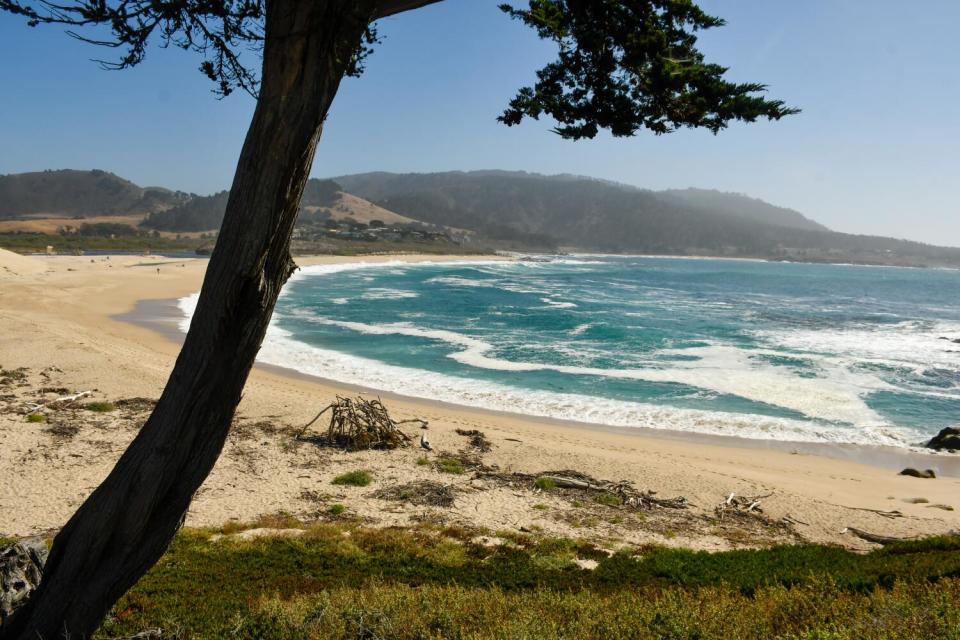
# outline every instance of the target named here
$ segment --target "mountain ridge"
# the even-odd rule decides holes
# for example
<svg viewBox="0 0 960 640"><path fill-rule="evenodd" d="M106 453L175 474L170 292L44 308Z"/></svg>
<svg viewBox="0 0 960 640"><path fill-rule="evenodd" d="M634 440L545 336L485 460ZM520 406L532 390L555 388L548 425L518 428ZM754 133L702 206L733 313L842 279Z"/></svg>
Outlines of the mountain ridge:
<svg viewBox="0 0 960 640"><path fill-rule="evenodd" d="M742 257L813 262L849 262L919 266L960 266L960 248L941 247L885 237L837 233L796 211L741 194L696 188L655 191L604 179L566 174L555 175L499 170L424 173L373 172L310 180L303 196L301 223L322 224L324 220L362 223L374 221L403 225L424 223L427 227L453 229L468 233L474 248L532 251L583 250L611 252ZM220 226L228 195L225 190L207 197L156 187L141 187L112 173L98 170L52 170L0 176L0 228L10 230L17 219L33 224L42 219L49 227L57 214L64 225L76 226L72 219L99 216L98 223L116 215L117 222L166 233L213 231Z"/></svg>
<svg viewBox="0 0 960 640"><path fill-rule="evenodd" d="M598 179L499 171L455 172L424 174L377 172L333 177L345 190L398 213L426 222L466 228L499 242L521 235L529 248L549 249L558 247L611 252L742 257L813 262L850 262L918 266L960 266L960 248L940 247L899 239L834 232L798 212L743 195L702 189L654 191Z"/></svg>

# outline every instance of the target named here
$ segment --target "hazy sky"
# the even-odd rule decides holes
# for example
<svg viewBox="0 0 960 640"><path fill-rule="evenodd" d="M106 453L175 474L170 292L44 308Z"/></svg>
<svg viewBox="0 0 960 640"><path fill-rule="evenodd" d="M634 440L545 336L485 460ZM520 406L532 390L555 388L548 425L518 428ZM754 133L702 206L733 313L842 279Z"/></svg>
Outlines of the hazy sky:
<svg viewBox="0 0 960 640"><path fill-rule="evenodd" d="M449 0L381 23L383 42L369 60L365 75L344 81L322 138L312 175L323 176L376 170L421 171L494 168L589 175L656 189L693 186L741 192L796 209L837 230L889 235L960 247L960 43L956 35L960 6L957 0L906 3L901 0L702 1L704 8L729 20L727 26L705 34L700 41L709 58L731 67L730 79L767 82L770 95L802 108L804 113L779 122L734 126L719 135L687 130L671 135L573 142L560 140L543 120L508 129L494 120L518 87L531 83L536 69L551 57L552 47L495 8L499 0ZM176 50L154 50L140 68L119 72L102 71L88 59L117 53L74 41L55 27L28 28L19 18L3 14L0 23L0 174L54 168L101 168L138 182L206 194L228 187L254 103L240 92L220 102L210 93L211 84L197 70L199 57Z"/></svg>

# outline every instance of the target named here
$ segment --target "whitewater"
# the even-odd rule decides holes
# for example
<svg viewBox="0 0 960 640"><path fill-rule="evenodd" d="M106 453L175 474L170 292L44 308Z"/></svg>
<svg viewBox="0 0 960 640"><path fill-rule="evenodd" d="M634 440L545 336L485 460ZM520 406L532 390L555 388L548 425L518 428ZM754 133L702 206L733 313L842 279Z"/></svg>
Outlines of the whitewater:
<svg viewBox="0 0 960 640"><path fill-rule="evenodd" d="M592 255L588 256L542 256L527 260L318 265L298 270L280 298L259 361L342 382L405 395L521 414L621 427L638 427L784 441L916 446L960 415L960 271ZM186 331L197 295L180 300Z"/></svg>

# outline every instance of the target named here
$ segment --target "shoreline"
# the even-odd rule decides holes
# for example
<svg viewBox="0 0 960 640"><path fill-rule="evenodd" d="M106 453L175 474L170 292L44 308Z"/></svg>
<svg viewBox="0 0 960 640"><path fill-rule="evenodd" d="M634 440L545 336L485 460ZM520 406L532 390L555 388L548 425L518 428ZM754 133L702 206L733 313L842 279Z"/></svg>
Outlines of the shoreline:
<svg viewBox="0 0 960 640"><path fill-rule="evenodd" d="M350 254L306 254L293 256L295 263L298 258L314 259L319 258L349 258L363 260L367 258L375 259L397 257L421 256L427 259L450 257L463 260L478 259L515 259L521 256L549 255L583 257L614 257L683 260L698 260L744 262L791 265L812 265L841 267L874 268L943 271L960 271L960 266L946 265L933 266L929 265L889 264L870 262L835 262L811 260L795 260L759 257L689 254L605 253L573 248L557 253L517 252L504 250L493 254L435 254L425 253L419 254L383 252ZM20 255L31 257L56 258L120 256L128 257L165 258L172 260L193 259L208 260L210 255L198 255L191 251L177 251L144 253L137 251L125 251L94 250L84 252L81 256L65 253L48 254L40 252L21 253Z"/></svg>
<svg viewBox="0 0 960 640"><path fill-rule="evenodd" d="M655 431L641 433L492 412L383 394L394 419L421 418L428 421L432 453L415 446L389 451L342 452L297 441L291 436L339 393L352 393L348 386L256 365L249 377L233 428L215 468L196 495L186 519L187 526L220 526L282 511L307 520L321 518L331 504L346 504L351 516L376 526L407 526L425 519L489 531L532 530L563 537L608 540L613 545L658 544L709 551L792 541L820 542L864 550L871 545L842 532L846 526L892 536L937 535L960 529L960 478L945 476L932 481L899 476L892 467L828 457L823 452L795 454L761 444ZM0 364L5 371L26 370L26 380L0 390L0 476L9 486L0 496L0 535L30 535L57 530L110 470L149 413L95 413L78 408L50 415L50 423L27 422L21 408L48 387L92 392L91 400L115 402L158 398L179 352L169 320L167 335L157 330L156 321L170 317L170 302L200 290L206 259L165 260L141 256L23 257L0 251ZM534 474L569 469L610 481L627 481L665 497L684 496L692 506L683 511L658 510L635 516L595 505L573 505L556 495L495 483L472 472L453 476L437 467L443 456L462 456L468 441L458 430L482 430L493 447L482 455L482 464L503 474ZM763 497L763 518L791 520L792 538L782 538L779 528L755 527L745 536L742 522L718 525L713 510L731 494ZM456 489L456 504L448 508L390 503L376 497L375 490L429 481ZM330 485L335 475L363 468L375 473L372 486L364 488ZM352 257L299 258L301 264L337 264L365 259ZM405 260L439 261L439 256L405 256ZM154 326L128 322L131 313ZM931 464L947 457L922 454ZM893 520L878 511L902 514ZM477 255L445 259L477 260Z"/></svg>
<svg viewBox="0 0 960 640"><path fill-rule="evenodd" d="M913 448L901 448L879 445L793 441L786 441L644 427L626 427L489 409L418 396L407 395L306 373L294 368L257 361L253 367L287 377L341 389L346 393L375 395L385 399L424 404L451 410L534 422L547 426L571 429L583 429L640 438L662 438L674 441L762 451L776 451L799 455L811 455L898 471L906 467L929 468L944 477L960 477L960 456ZM138 300L135 309L128 313L117 315L115 319L155 331L179 347L185 335L178 326L184 316L178 298L154 300Z"/></svg>

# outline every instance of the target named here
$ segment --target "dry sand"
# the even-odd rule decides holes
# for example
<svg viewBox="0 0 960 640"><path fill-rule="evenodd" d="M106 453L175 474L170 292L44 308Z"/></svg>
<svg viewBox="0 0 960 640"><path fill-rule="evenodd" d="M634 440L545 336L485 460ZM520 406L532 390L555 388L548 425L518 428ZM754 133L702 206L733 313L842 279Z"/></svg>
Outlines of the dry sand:
<svg viewBox="0 0 960 640"><path fill-rule="evenodd" d="M388 452L349 453L296 441L291 434L337 394L352 393L346 386L289 374L275 368L256 367L249 379L236 426L214 471L197 494L186 524L211 527L284 511L304 519L328 518L331 505L346 505L345 515L375 525L403 525L425 520L498 530L527 530L606 540L612 545L651 542L707 549L803 540L866 548L869 544L840 531L848 526L894 536L929 535L960 529L960 512L930 506L944 505L960 510L960 478L924 480L900 476L889 468L813 455L677 437L619 433L384 395L389 410L398 418L420 417L430 421L431 454L414 447ZM161 333L116 318L132 311L139 301L178 298L198 290L207 261L132 256L24 257L0 251L0 369L27 369L0 385L0 535L23 535L55 531L108 472L147 414L136 402L104 414L77 408L47 411L47 423L27 422L24 402L55 398L60 393L93 390L92 401L158 397L175 359L179 346ZM663 497L684 496L695 506L683 511L660 509L638 513L552 492L537 492L526 479L508 483L509 472L533 473L569 468L601 479L628 480ZM494 446L481 460L501 474L485 478L471 470L459 476L441 472L435 465L442 453L475 455L456 428L483 430ZM419 481L439 482L456 490L453 507L420 506L373 497L377 489ZM713 509L729 495L772 495L762 500L763 519L748 515L717 520ZM372 471L374 483L364 488L331 485L333 476L355 468ZM323 257L297 260L301 264L349 261L357 258ZM947 456L924 456L932 466L943 465ZM454 257L407 256L405 260L440 260ZM869 510L902 512L903 517L889 518ZM777 526L787 515L794 524ZM42 394L42 387L62 389Z"/></svg>

